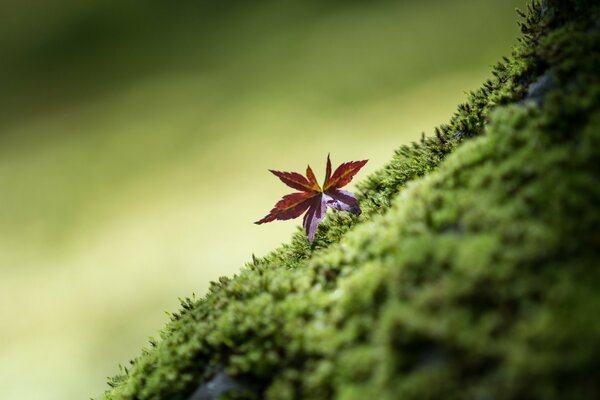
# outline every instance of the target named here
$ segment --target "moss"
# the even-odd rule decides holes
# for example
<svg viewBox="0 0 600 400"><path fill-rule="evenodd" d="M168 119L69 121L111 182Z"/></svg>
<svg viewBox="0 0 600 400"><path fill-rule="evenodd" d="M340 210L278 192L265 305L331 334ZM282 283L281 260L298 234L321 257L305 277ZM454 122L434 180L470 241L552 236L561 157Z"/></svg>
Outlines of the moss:
<svg viewBox="0 0 600 400"><path fill-rule="evenodd" d="M434 136L398 150L388 165L360 183L361 217L334 213L320 227L312 248L301 231L291 241L264 258L248 264L234 278L221 278L203 299L186 299L156 342L119 375L111 379L104 399L188 399L198 386L210 381L216 367L222 365L228 376L254 383L253 395L231 392L229 398L392 399L539 399L598 398L600 394L595 372L600 370L600 272L596 248L600 245L600 185L595 171L600 162L600 31L593 29L597 7L586 1L552 1L532 4L523 16L522 38L512 55L494 68L493 77L469 97L448 124L437 128ZM551 80L531 91L531 83Z"/></svg>

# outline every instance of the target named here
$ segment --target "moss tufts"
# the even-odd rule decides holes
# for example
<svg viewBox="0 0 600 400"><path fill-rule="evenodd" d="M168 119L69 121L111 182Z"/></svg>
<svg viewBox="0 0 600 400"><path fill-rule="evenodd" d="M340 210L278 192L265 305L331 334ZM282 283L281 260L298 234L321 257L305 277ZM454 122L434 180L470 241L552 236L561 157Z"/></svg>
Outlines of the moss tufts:
<svg viewBox="0 0 600 400"><path fill-rule="evenodd" d="M531 4L522 15L522 37L511 56L495 66L492 77L461 106L448 124L437 127L435 134L411 146L401 146L388 165L359 184L362 215L332 214L322 225L311 248L302 232L265 258L248 263L234 278L220 278L203 299L184 299L179 312L130 368L110 380L104 399L174 399L205 398L193 392L222 376L250 384L209 398L326 399L568 399L600 397L600 386L594 373L600 369L600 273L597 250L600 245L600 187L596 171L600 161L600 31L594 28L598 15L593 1L549 1Z"/></svg>

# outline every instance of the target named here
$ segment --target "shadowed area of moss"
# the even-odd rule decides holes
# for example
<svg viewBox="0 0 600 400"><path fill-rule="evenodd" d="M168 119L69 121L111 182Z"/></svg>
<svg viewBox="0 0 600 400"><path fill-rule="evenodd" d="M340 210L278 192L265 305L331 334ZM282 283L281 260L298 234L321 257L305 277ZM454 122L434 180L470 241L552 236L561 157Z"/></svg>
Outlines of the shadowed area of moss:
<svg viewBox="0 0 600 400"><path fill-rule="evenodd" d="M245 266L235 278L221 278L202 300L186 299L156 342L118 376L112 378L105 399L189 399L197 388L224 377L236 379L231 391L198 395L229 398L308 399L528 399L597 398L600 394L595 372L600 369L600 273L596 248L600 245L600 190L596 170L600 162L600 30L598 7L587 1L552 1L532 4L524 15L522 39L510 58L494 68L494 78L485 83L434 136L399 150L388 166L366 179L360 187L362 215L357 217L344 213L332 214L318 230L313 248L299 230L291 243Z"/></svg>

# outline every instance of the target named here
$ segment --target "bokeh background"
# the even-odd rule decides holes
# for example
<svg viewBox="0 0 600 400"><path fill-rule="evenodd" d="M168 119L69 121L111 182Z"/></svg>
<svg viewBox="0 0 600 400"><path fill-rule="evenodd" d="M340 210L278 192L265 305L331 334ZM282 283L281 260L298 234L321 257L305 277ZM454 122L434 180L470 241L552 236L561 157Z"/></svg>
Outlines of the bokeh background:
<svg viewBox="0 0 600 400"><path fill-rule="evenodd" d="M353 159L371 159L359 178L384 165L398 146L414 140L449 118L458 104L489 75L490 65L510 51L517 35L514 10L523 0L286 1L118 0L0 1L0 399L81 399L99 395L105 388L105 377L117 373L117 363L126 364L168 319L163 311L177 309L177 296L203 295L210 281L236 272L254 254L260 256L287 240L300 221L254 225L288 189L267 172L268 168L303 171L308 161L322 178L326 153L331 152L334 164Z"/></svg>

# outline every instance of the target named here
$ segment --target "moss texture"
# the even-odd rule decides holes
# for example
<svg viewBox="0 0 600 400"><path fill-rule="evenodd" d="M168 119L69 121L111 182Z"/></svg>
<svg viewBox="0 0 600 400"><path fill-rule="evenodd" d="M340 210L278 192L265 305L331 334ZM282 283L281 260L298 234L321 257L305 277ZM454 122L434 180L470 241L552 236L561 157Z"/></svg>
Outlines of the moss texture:
<svg viewBox="0 0 600 400"><path fill-rule="evenodd" d="M600 317L600 184L597 171L600 164L600 19L595 1L550 1L532 3L522 15L522 38L511 55L493 69L493 77L469 97L448 124L438 128L434 136L399 150L387 166L360 183L361 217L339 212L329 216L319 229L312 248L300 229L291 241L263 259L255 259L232 278L221 278L203 299L184 299L180 310L155 341L119 375L111 379L103 399L188 399L200 387L194 398L339 399L563 399L600 398ZM217 378L236 382L220 392L201 391Z"/></svg>

